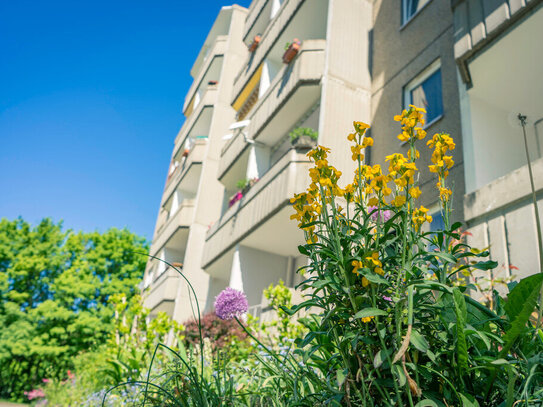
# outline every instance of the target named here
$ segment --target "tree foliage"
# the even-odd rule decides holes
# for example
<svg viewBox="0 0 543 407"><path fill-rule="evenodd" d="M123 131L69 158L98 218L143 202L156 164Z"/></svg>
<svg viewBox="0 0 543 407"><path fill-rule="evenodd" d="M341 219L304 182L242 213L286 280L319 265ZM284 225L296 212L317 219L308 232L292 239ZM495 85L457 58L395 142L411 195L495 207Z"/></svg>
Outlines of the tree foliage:
<svg viewBox="0 0 543 407"><path fill-rule="evenodd" d="M34 227L20 218L13 221L0 219L0 398L22 399L24 391L30 390L45 377L61 377L72 367L73 357L82 351L89 350L105 342L112 327L113 310L106 305L111 294L123 294L129 298L135 295L145 267L146 257L137 253L146 253L148 249L146 241L127 230L110 229L104 233L63 231L61 222L57 223L47 218Z"/></svg>

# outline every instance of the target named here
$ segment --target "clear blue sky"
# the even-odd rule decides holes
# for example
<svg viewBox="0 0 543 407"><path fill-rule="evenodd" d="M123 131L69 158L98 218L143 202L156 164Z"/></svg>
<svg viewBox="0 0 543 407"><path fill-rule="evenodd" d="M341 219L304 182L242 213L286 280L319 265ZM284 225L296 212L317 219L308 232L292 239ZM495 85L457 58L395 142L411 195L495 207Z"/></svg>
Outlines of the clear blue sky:
<svg viewBox="0 0 543 407"><path fill-rule="evenodd" d="M219 0L200 1L145 1L97 0L90 2L74 1L0 0L0 217L11 219L21 216L34 224L44 216L63 221L65 227L83 231L104 230L110 227L126 227L151 239L174 140L184 118L181 111L184 97L192 81L189 71L221 6L230 4ZM235 3L248 7L250 0L243 0Z"/></svg>

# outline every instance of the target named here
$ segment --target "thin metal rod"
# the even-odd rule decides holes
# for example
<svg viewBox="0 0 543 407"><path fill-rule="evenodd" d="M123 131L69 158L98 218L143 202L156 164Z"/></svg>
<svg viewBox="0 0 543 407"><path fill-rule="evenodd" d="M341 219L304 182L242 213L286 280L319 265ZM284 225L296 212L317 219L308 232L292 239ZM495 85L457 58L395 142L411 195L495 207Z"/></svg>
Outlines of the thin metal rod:
<svg viewBox="0 0 543 407"><path fill-rule="evenodd" d="M524 143L527 161L532 193L532 198L535 214L536 225L538 241L539 258L540 268L540 272L543 273L543 243L539 213L535 188L528 147L526 131L526 125L527 117L519 112L518 116L517 116L521 124L523 131ZM543 286L540 293L540 304L539 317L535 328L539 328L543 318Z"/></svg>

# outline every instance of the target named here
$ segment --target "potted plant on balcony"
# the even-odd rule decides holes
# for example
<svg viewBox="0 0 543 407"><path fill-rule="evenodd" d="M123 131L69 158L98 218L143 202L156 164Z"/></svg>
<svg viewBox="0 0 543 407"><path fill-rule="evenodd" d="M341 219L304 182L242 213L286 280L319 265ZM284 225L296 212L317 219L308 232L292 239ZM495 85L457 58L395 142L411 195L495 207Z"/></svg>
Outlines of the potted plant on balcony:
<svg viewBox="0 0 543 407"><path fill-rule="evenodd" d="M314 147L318 138L318 132L311 128L307 127L298 127L289 133L290 140L292 145L297 148L310 149Z"/></svg>
<svg viewBox="0 0 543 407"><path fill-rule="evenodd" d="M239 191L235 193L229 200L228 206L230 207L232 206L243 197L243 195L241 191Z"/></svg>
<svg viewBox="0 0 543 407"><path fill-rule="evenodd" d="M290 63L292 60L297 54L301 46L301 42L296 38L290 43L285 44L285 52L283 56L283 62L286 64Z"/></svg>
<svg viewBox="0 0 543 407"><path fill-rule="evenodd" d="M256 178L248 179L249 178L243 179L238 181L236 185L239 189L243 196L244 195L245 195L256 182L258 182L259 178L255 177Z"/></svg>
<svg viewBox="0 0 543 407"><path fill-rule="evenodd" d="M257 36L256 34L253 40L253 41L249 47L249 52L254 52L257 48L261 40L261 36L259 33Z"/></svg>
<svg viewBox="0 0 543 407"><path fill-rule="evenodd" d="M189 148L185 148L183 152L182 157L186 158L189 154L190 150Z"/></svg>

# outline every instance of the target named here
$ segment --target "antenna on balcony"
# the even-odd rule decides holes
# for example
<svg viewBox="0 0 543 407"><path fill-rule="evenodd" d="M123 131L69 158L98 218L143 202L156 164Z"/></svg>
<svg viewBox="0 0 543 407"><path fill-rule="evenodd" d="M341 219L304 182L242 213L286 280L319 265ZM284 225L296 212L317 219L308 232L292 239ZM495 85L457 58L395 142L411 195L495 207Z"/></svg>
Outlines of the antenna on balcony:
<svg viewBox="0 0 543 407"><path fill-rule="evenodd" d="M241 134L243 137L245 142L249 144L264 145L264 144L255 140L251 139L248 137L246 131L245 133L245 128L249 125L250 121L251 120L245 120L237 122L236 122L232 124L229 128L232 132L232 136L229 137L231 137L235 134Z"/></svg>

